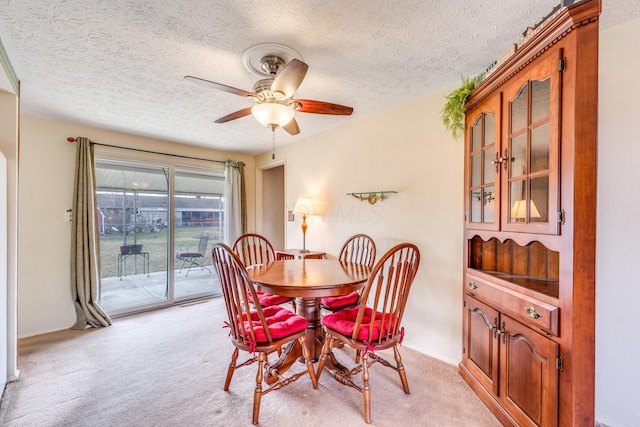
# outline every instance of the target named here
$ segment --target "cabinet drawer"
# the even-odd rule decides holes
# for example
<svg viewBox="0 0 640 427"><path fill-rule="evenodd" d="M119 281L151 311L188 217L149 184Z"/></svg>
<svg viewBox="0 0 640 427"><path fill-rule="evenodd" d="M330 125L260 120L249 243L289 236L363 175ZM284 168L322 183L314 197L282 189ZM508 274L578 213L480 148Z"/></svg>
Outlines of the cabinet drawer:
<svg viewBox="0 0 640 427"><path fill-rule="evenodd" d="M486 303L498 310L519 320L530 327L539 329L549 334L559 336L559 308L552 305L518 293L495 284L466 274L464 289L465 293Z"/></svg>

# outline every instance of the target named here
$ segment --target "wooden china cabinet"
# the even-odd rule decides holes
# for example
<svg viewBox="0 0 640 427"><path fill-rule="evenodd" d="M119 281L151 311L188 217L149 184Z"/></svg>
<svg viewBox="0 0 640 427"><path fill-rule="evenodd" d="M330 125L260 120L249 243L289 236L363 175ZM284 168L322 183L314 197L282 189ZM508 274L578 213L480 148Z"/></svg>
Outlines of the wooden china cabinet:
<svg viewBox="0 0 640 427"><path fill-rule="evenodd" d="M504 425L529 426L594 426L596 167L597 145L598 40L599 0L584 0L559 10L536 29L534 35L482 82L469 96L466 103L465 160L465 194L463 312L463 354L458 371Z"/></svg>

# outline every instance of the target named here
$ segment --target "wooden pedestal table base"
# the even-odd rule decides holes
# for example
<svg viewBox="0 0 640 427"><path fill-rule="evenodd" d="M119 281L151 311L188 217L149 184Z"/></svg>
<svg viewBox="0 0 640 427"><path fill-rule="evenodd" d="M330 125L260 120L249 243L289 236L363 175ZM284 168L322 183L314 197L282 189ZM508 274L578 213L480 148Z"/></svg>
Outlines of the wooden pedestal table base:
<svg viewBox="0 0 640 427"><path fill-rule="evenodd" d="M295 298L296 312L309 322L306 335L306 343L312 356L317 360L320 353L324 339L321 326L321 318L320 297L343 295L357 290L363 286L372 270L368 267L359 264L323 259L303 259L301 260L280 260L257 266L249 270L250 277L260 291ZM303 355L300 346L297 342L292 342L284 350L279 358L267 367L277 369L281 373L285 372ZM338 371L346 369L331 356L330 359ZM272 376L267 379L267 383L271 384L277 381L277 377Z"/></svg>

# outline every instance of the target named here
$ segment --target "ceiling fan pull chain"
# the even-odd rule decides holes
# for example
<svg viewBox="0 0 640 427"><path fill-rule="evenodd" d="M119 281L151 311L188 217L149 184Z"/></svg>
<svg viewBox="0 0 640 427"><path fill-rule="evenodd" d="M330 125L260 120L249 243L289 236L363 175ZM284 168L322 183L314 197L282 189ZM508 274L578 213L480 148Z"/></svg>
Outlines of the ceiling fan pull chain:
<svg viewBox="0 0 640 427"><path fill-rule="evenodd" d="M271 127L272 133L272 160L275 160L275 126L273 126Z"/></svg>

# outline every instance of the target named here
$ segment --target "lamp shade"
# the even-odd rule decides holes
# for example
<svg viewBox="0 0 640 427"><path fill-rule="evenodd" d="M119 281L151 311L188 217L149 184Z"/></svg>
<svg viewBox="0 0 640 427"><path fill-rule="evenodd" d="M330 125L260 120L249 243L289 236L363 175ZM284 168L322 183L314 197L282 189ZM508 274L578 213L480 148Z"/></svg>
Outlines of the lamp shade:
<svg viewBox="0 0 640 427"><path fill-rule="evenodd" d="M295 214L314 215L314 209L311 197L306 197L298 197L293 212Z"/></svg>
<svg viewBox="0 0 640 427"><path fill-rule="evenodd" d="M262 124L266 126L275 125L282 127L291 121L295 114L294 109L285 105L276 103L263 103L261 104L257 104L251 108L252 115Z"/></svg>
<svg viewBox="0 0 640 427"><path fill-rule="evenodd" d="M516 200L513 204L511 211L511 218L520 219L526 219L526 200ZM529 209L530 207L530 218L539 218L541 216L534 203L531 199Z"/></svg>

